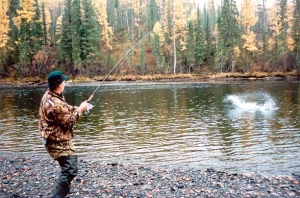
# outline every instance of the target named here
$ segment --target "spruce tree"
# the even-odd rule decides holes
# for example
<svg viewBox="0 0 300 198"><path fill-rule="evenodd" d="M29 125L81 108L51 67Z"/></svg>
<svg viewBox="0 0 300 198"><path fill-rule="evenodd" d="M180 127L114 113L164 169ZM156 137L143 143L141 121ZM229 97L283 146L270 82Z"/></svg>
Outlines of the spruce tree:
<svg viewBox="0 0 300 198"><path fill-rule="evenodd" d="M287 46L287 33L288 25L286 20L287 16L287 0L280 0L279 8L280 6L279 18L277 22L277 23L279 27L279 34L277 37L277 43L278 59L283 58L283 72L285 72L286 68L286 61L288 49Z"/></svg>
<svg viewBox="0 0 300 198"><path fill-rule="evenodd" d="M74 63L74 67L77 73L78 72L79 72L81 65L81 52L82 34L81 17L81 9L80 0L74 0L72 6L71 13L72 21L71 19L71 24L72 44L72 59Z"/></svg>
<svg viewBox="0 0 300 198"><path fill-rule="evenodd" d="M198 6L197 13L197 17L196 34L196 42L195 40L196 48L195 52L196 60L196 61L198 65L202 65L204 63L205 55L205 40L204 35L205 37L202 26L201 15L199 7Z"/></svg>
<svg viewBox="0 0 300 198"><path fill-rule="evenodd" d="M234 71L234 49L239 43L240 38L241 40L241 35L239 23L237 19L238 19L239 14L236 6L236 2L233 0L224 0L223 4L221 8L221 12L218 18L219 45L218 53L216 59L216 61L220 64L218 68L222 71Z"/></svg>
<svg viewBox="0 0 300 198"><path fill-rule="evenodd" d="M299 58L300 48L300 0L296 0L295 4L293 24L292 31L292 37L294 41L294 45L295 59L295 64L298 71L300 71L300 62Z"/></svg>
<svg viewBox="0 0 300 198"><path fill-rule="evenodd" d="M99 40L100 40L98 35L100 34L97 28L98 26L96 12L93 6L92 5L92 1L90 0L86 0L82 2L82 29L81 55L81 59L84 60L90 53L95 54L97 50L97 44Z"/></svg>
<svg viewBox="0 0 300 198"><path fill-rule="evenodd" d="M20 9L20 4L19 0L10 0L8 15L10 20L9 25L10 30L12 30L9 33L9 39L7 45L9 47L9 51L7 54L7 65L13 65L17 63L18 61L18 54L19 52L17 43L19 32L19 30L15 24L13 20L17 15L17 10ZM8 74L8 70L4 68L4 72Z"/></svg>
<svg viewBox="0 0 300 198"><path fill-rule="evenodd" d="M71 27L72 23L71 9L72 3L71 5L72 0L65 0L64 5L63 15L62 17L61 36L59 45L60 53L60 57L62 61L67 61L70 63L72 63L72 31Z"/></svg>

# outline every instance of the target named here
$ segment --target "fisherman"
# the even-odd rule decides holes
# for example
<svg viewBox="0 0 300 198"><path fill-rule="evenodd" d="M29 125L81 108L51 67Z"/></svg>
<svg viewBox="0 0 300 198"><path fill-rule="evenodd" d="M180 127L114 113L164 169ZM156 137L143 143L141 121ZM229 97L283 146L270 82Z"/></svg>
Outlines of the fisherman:
<svg viewBox="0 0 300 198"><path fill-rule="evenodd" d="M70 191L71 181L77 176L78 168L78 157L75 153L75 148L71 139L73 138L73 126L77 123L83 112L87 111L89 104L87 101L82 102L79 107L70 105L67 103L63 94L66 84L67 77L61 71L57 70L50 73L47 78L48 82L48 89L42 97L39 110L39 131L46 149L50 156L55 160L57 160L61 168L61 172L58 178L56 185L51 194L51 198L64 198Z"/></svg>

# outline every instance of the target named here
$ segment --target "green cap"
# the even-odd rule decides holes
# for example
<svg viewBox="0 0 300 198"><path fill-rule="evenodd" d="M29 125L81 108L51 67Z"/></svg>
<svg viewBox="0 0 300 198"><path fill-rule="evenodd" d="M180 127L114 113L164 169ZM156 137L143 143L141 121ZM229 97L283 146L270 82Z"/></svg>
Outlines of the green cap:
<svg viewBox="0 0 300 198"><path fill-rule="evenodd" d="M58 70L51 72L48 76L47 78L48 82L48 86L50 89L54 89L55 88L59 85L68 78L66 77L68 76L61 74L63 73L59 70Z"/></svg>

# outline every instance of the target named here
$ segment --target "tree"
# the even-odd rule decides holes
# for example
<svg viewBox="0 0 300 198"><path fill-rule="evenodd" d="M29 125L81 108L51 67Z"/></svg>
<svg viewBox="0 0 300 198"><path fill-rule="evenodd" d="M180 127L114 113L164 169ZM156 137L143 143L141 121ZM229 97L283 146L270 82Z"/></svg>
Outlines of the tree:
<svg viewBox="0 0 300 198"><path fill-rule="evenodd" d="M196 61L197 57L196 54L196 39L197 21L198 17L197 16L197 10L192 8L191 13L188 19L188 24L187 43L187 49L183 52L185 52L185 60L188 72L191 73L194 68Z"/></svg>
<svg viewBox="0 0 300 198"><path fill-rule="evenodd" d="M155 0L150 0L149 6L147 6L146 17L146 23L147 31L153 30L152 29L156 23L159 19L158 16L159 18L158 14L158 10Z"/></svg>
<svg viewBox="0 0 300 198"><path fill-rule="evenodd" d="M83 61L89 54L94 54L98 51L97 50L98 37L99 33L97 28L98 26L97 20L97 16L91 0L86 0L82 2L82 47L81 45L82 50L81 57Z"/></svg>
<svg viewBox="0 0 300 198"><path fill-rule="evenodd" d="M2 72L3 74L4 72L4 65L6 61L5 60L6 56L5 55L6 51L7 53L8 47L7 45L9 38L8 34L10 30L9 25L9 19L6 13L7 13L9 6L7 1L5 0L0 0L0 8L3 8L1 9L0 10L0 76Z"/></svg>
<svg viewBox="0 0 300 198"><path fill-rule="evenodd" d="M196 47L195 53L196 51L196 61L198 65L202 65L204 61L205 57L205 37L204 32L202 26L201 18L200 14L200 10L198 7L197 12L197 16L196 33L196 39L195 43ZM209 44L207 40L206 41L207 45L206 46L207 48ZM208 27L210 26L205 26ZM208 54L207 57L208 59ZM208 32L210 32L209 30ZM207 33L206 35L208 35Z"/></svg>
<svg viewBox="0 0 300 198"><path fill-rule="evenodd" d="M218 50L216 60L219 64L219 67L221 71L227 71L232 70L230 71L234 72L235 63L234 58L234 54L235 50L239 43L240 37L241 39L240 32L240 28L237 18L238 20L238 11L236 7L236 4L234 0L224 0L223 4L221 8L221 12L218 18L219 45L219 49Z"/></svg>
<svg viewBox="0 0 300 198"><path fill-rule="evenodd" d="M299 54L300 48L300 0L296 0L295 5L295 7L293 15L294 16L293 19L292 33L292 37L294 41L294 46L295 60L295 64L297 68L298 72L300 68Z"/></svg>
<svg viewBox="0 0 300 198"><path fill-rule="evenodd" d="M0 8L3 8L1 9L0 10L0 48L1 52L3 50L7 51L3 48L5 48L9 38L8 36L9 30L10 32L9 23L9 19L6 13L7 13L9 6L7 1L5 0L0 0Z"/></svg>
<svg viewBox="0 0 300 198"><path fill-rule="evenodd" d="M17 43L19 51L18 58L21 64L16 68L20 75L28 75L31 68L28 67L34 54L40 49L41 45L40 41L41 37L41 30L38 6L34 0L23 0L21 3L21 9L17 10L17 16L14 17L14 22L18 28L19 32L18 43Z"/></svg>
<svg viewBox="0 0 300 198"><path fill-rule="evenodd" d="M73 2L71 12L72 22L71 20L72 46L72 59L74 63L74 68L76 72L80 72L81 62L81 50L82 38L82 34L81 17L81 9L80 0L73 0Z"/></svg>
<svg viewBox="0 0 300 198"><path fill-rule="evenodd" d="M174 62L173 73L176 74L177 72L177 67L176 69L177 61L177 44L178 46L180 51L183 52L186 50L186 33L187 33L186 29L185 12L183 4L184 4L183 0L178 0L173 3L173 36L174 56Z"/></svg>
<svg viewBox="0 0 300 198"><path fill-rule="evenodd" d="M252 30L250 29L257 23L258 19L256 16L256 9L253 0L243 0L242 4L241 15L241 19L240 19L242 27L243 27L243 33L242 38L244 42L243 48L245 49L246 57L246 64L248 71L249 69L249 60L248 53L255 53L253 52L257 51L256 42L256 36Z"/></svg>
<svg viewBox="0 0 300 198"><path fill-rule="evenodd" d="M72 0L65 0L64 4L64 8L63 12L61 28L61 36L59 44L60 54L59 52L61 60L66 61L70 64L71 62L72 64L72 25L71 4Z"/></svg>
<svg viewBox="0 0 300 198"><path fill-rule="evenodd" d="M153 34L151 34L152 39L151 40L151 47L153 52L154 58L155 56L157 66L159 71L160 71L162 66L161 65L163 52L161 51L163 50L162 48L165 42L164 34L163 33L163 29L160 23L161 22L156 22L156 23L153 28Z"/></svg>
<svg viewBox="0 0 300 198"><path fill-rule="evenodd" d="M102 31L100 35L101 39L101 43L106 53L106 58L110 57L109 56L109 51L112 50L111 42L113 34L112 28L110 27L109 26L107 19L107 14L105 5L103 1L100 1L99 5L98 6L98 20L101 26ZM106 66L108 63L107 61Z"/></svg>

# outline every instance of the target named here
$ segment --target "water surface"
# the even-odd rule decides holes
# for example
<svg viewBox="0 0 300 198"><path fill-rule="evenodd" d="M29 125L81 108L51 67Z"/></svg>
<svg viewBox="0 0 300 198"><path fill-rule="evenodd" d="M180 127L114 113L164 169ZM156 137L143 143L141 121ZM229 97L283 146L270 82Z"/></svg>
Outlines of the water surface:
<svg viewBox="0 0 300 198"><path fill-rule="evenodd" d="M75 136L74 143L81 158L106 162L111 161L131 163L152 164L171 167L177 165L201 169L212 168L233 172L254 172L262 174L290 174L300 171L300 125L298 120L300 113L300 84L296 82L252 82L245 82L149 84L124 84L104 85L95 96L92 102L95 106L89 114L83 116L75 128ZM46 154L37 131L39 102L46 88L0 88L0 104L2 108L0 112L0 151L6 151L42 155ZM96 88L97 84L86 84L79 86L66 86L65 96L70 104L79 105L81 101L86 100Z"/></svg>

